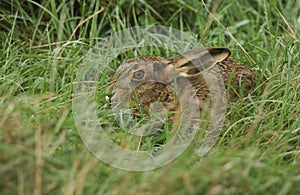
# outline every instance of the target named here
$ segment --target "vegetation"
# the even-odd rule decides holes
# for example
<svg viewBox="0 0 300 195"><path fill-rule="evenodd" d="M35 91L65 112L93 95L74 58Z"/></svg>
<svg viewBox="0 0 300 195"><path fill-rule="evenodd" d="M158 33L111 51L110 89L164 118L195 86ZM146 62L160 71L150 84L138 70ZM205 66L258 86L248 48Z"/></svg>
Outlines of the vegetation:
<svg viewBox="0 0 300 195"><path fill-rule="evenodd" d="M103 1L75 0L67 1L1 0L0 5L0 123L0 194L178 194L300 194L300 116L300 58L299 54L300 46L300 1L266 0L243 1L239 0L205 0L140 1L129 0ZM205 46L225 46L231 49L233 57L249 65L259 76L257 87L245 98L241 97L233 103L228 104L225 124L217 143L209 153L200 161L191 146L176 160L165 166L151 171L133 172L116 169L100 161L86 148L77 131L72 111L72 93L75 76L87 50L93 47L109 34L134 26L152 24L169 26L198 36L199 43ZM110 69L103 76L100 85L107 83L113 72L122 61L135 53L114 59ZM98 93L99 97L105 97L106 93Z"/></svg>

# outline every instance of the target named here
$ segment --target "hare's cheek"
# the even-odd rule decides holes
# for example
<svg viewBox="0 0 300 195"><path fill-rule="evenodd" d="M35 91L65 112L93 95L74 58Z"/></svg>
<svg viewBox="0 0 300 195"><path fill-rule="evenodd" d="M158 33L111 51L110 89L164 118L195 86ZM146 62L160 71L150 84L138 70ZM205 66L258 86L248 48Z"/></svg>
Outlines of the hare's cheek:
<svg viewBox="0 0 300 195"><path fill-rule="evenodd" d="M150 80L146 79L148 80L141 79L143 80L131 80L130 86L130 90L133 91L140 87L141 86L148 85L146 84L151 83L154 81Z"/></svg>

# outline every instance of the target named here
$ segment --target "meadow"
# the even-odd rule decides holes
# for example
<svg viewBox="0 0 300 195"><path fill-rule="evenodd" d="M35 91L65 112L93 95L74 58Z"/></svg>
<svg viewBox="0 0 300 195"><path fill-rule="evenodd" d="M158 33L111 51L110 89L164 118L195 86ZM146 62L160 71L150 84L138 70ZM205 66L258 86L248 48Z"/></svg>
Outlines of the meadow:
<svg viewBox="0 0 300 195"><path fill-rule="evenodd" d="M193 0L147 1L124 0L104 1L74 0L69 1L43 0L1 0L0 5L0 166L0 194L211 194L300 194L300 41L300 0L291 1L277 0L255 0L251 1L235 0ZM216 144L201 160L194 153L193 147L189 147L181 156L168 165L149 171L139 172L120 170L106 164L96 158L87 148L80 137L73 117L72 102L73 84L76 78L76 72L81 65L87 51L112 33L131 27L152 24L171 27L197 36L197 41L206 47L223 46L230 48L231 56L248 65L258 76L257 86L247 95L227 104L226 120ZM110 68L99 82L99 89L107 83L118 66L122 61L136 55L166 55L162 52L149 49L125 54L113 60ZM103 89L96 94L103 101L106 95Z"/></svg>

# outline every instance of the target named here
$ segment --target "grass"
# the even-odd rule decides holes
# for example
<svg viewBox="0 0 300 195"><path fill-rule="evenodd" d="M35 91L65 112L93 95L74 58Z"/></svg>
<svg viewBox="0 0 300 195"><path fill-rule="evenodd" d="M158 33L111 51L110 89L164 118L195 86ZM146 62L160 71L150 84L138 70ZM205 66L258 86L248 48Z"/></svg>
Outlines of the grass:
<svg viewBox="0 0 300 195"><path fill-rule="evenodd" d="M0 114L0 176L0 194L118 194L122 193L133 194L256 194L300 194L300 164L300 82L299 30L300 1L240 1L227 0L221 1L205 1L208 9L215 15L210 16L203 3L195 0L186 1L174 0L162 3L155 0L144 4L140 1L58 1L26 1L4 0L0 2ZM200 43L206 46L226 46L232 50L232 56L247 64L256 71L260 78L256 89L246 98L241 98L228 105L226 119L223 130L217 143L209 153L200 162L191 147L172 163L152 171L140 172L128 172L111 167L95 158L84 145L76 129L72 111L72 92L76 71L80 65L86 52L111 33L133 26L148 24L163 25L196 34ZM137 54L133 52L114 59L99 85L105 84L121 61ZM99 97L103 98L106 94L99 92ZM158 54L150 49L149 54ZM264 85L264 90L259 89Z"/></svg>

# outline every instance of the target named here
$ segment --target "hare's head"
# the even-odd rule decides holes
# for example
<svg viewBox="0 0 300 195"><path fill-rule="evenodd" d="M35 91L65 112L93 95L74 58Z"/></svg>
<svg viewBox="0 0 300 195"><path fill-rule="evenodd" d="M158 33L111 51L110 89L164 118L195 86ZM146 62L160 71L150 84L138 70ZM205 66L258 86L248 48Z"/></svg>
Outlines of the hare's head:
<svg viewBox="0 0 300 195"><path fill-rule="evenodd" d="M171 93L170 87L185 85L187 79L192 80L203 71L209 69L229 56L231 52L226 48L220 48L211 48L207 49L201 48L194 49L184 53L165 59L160 57L148 56L143 56L127 60L120 65L113 78L114 84L109 88L108 92L112 92L111 100L113 104L120 103L121 100L125 106L128 107L130 96L134 90L136 91L141 105L149 108L151 101L158 100L163 101L164 98L171 98L174 94Z"/></svg>
<svg viewBox="0 0 300 195"><path fill-rule="evenodd" d="M172 92L167 88L173 86L175 81L181 77L185 77L185 74L175 70L175 67L171 65L169 61L160 57L146 56L135 58L123 62L117 70L113 78L114 84L108 91L112 91L111 101L114 105L121 102L128 108L129 99L135 91L139 98L139 103L148 108L149 108L151 101L156 99L160 97L162 91L169 90L168 93Z"/></svg>

